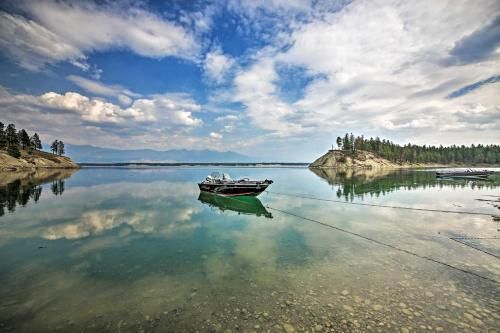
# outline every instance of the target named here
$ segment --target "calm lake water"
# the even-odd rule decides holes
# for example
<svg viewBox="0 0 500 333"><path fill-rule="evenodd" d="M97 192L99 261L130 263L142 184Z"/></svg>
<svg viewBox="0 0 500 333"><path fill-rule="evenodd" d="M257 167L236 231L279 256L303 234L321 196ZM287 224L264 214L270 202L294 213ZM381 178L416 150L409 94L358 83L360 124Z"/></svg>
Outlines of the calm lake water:
<svg viewBox="0 0 500 333"><path fill-rule="evenodd" d="M153 332L313 332L492 332L500 330L500 240L499 223L492 215L499 215L500 182L436 180L431 171L374 172L351 174L320 171L313 172L306 168L224 168L235 178L271 178L276 182L257 199L223 199L211 196L200 196L196 183L214 170L205 168L162 168L140 169L96 168L77 171L42 171L35 174L0 174L0 331L40 332L49 331L71 332L134 331ZM458 214L433 210L475 212L481 214Z"/></svg>

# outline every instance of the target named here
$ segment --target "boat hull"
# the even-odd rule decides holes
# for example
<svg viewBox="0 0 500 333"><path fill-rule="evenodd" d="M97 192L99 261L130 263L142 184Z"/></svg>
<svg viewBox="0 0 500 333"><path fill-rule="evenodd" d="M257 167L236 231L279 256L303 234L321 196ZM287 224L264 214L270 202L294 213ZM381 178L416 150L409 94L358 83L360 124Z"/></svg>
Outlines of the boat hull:
<svg viewBox="0 0 500 333"><path fill-rule="evenodd" d="M259 184L244 184L240 183L230 184L220 184L200 183L198 184L200 191L205 192L211 193L224 196L256 196L266 190L270 183L263 182Z"/></svg>
<svg viewBox="0 0 500 333"><path fill-rule="evenodd" d="M198 200L207 205L218 208L222 213L228 210L236 212L239 214L252 215L259 216L257 217L263 216L267 218L273 218L272 214L264 207L262 203L257 197L253 196L240 196L237 198L217 195L212 193L202 191L199 195Z"/></svg>
<svg viewBox="0 0 500 333"><path fill-rule="evenodd" d="M461 171L457 172L436 172L436 176L439 177L486 177L495 173L494 171L467 171L459 172Z"/></svg>

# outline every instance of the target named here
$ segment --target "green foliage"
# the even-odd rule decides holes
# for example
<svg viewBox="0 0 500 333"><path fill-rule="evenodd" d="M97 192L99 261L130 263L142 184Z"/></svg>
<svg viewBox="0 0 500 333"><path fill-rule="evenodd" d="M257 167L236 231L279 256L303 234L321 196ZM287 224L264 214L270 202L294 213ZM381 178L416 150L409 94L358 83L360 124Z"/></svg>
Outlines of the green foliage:
<svg viewBox="0 0 500 333"><path fill-rule="evenodd" d="M23 129L21 129L18 133L18 139L20 144L23 149L25 149L31 146L31 143L30 138L26 131Z"/></svg>
<svg viewBox="0 0 500 333"><path fill-rule="evenodd" d="M21 157L21 154L19 150L17 145L9 145L7 149L7 153L11 156L15 158L17 158Z"/></svg>
<svg viewBox="0 0 500 333"><path fill-rule="evenodd" d="M28 133L23 129L17 131L14 124L9 124L4 130L4 124L0 122L0 150L6 150L8 154L18 159L21 155L19 148L20 145L23 149L30 148L27 152L30 156L33 152L32 149L39 150L43 148L39 135L35 133L30 137ZM64 155L65 151L63 141L55 140L51 146L51 151L55 154Z"/></svg>
<svg viewBox="0 0 500 333"><path fill-rule="evenodd" d="M59 156L64 155L65 153L64 145L63 141L58 141L57 148L57 152Z"/></svg>
<svg viewBox="0 0 500 333"><path fill-rule="evenodd" d="M58 145L59 141L57 139L53 141L50 147L50 150L55 154L57 154L58 150Z"/></svg>
<svg viewBox="0 0 500 333"><path fill-rule="evenodd" d="M4 125L1 121L0 123L0 149L2 150L6 149L7 145L7 140Z"/></svg>
<svg viewBox="0 0 500 333"><path fill-rule="evenodd" d="M5 132L6 136L7 144L8 146L17 145L19 144L19 140L17 135L17 131L14 124L9 124L7 127Z"/></svg>
<svg viewBox="0 0 500 333"><path fill-rule="evenodd" d="M37 133L34 133L30 140L31 147L32 147L37 150L41 150L43 148L42 145L41 141Z"/></svg>
<svg viewBox="0 0 500 333"><path fill-rule="evenodd" d="M361 150L370 152L389 160L398 163L426 163L449 164L455 163L472 164L500 164L500 145L483 145L459 146L453 145L448 147L438 146L420 146L409 143L402 146L391 141L378 138L380 137L365 139L363 135L355 137L351 134L346 133L344 137L341 141L343 150L355 152L357 150Z"/></svg>
<svg viewBox="0 0 500 333"><path fill-rule="evenodd" d="M340 150L342 146L342 139L339 135L339 137L337 137L336 141L337 145L339 148Z"/></svg>
<svg viewBox="0 0 500 333"><path fill-rule="evenodd" d="M21 156L20 152L18 148L19 142L19 140L16 129L14 124L9 124L6 129L5 133L7 144L7 153L11 156L17 158Z"/></svg>

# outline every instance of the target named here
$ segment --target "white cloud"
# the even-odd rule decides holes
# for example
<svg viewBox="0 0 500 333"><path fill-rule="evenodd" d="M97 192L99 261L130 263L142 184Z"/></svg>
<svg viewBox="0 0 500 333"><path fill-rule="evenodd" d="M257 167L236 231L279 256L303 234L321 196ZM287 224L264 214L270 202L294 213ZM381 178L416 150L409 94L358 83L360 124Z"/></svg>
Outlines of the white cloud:
<svg viewBox="0 0 500 333"><path fill-rule="evenodd" d="M493 123L498 124L500 103L498 96L487 92L499 84L489 84L459 98L447 99L449 93L461 87L498 74L500 64L499 53L484 62L446 68L441 62L457 42L479 29L492 19L478 20L477 17L491 18L498 14L498 1L484 0L480 4L467 2L438 2L356 1L337 12L314 16L302 23L295 22L288 36L289 48L266 48L254 55L255 62L235 76L233 100L244 103L253 125L273 135L303 137L322 136L333 131L356 131L360 133L403 138L407 141L409 135L417 141L429 139L437 133L445 144L446 136L440 129L449 130L460 127L464 132L477 135L462 138L461 142L478 136L486 140L495 136L491 127L478 126L479 117L469 119L470 123L463 122L463 114L471 114L471 105L481 104L484 109L479 113L493 118ZM276 68L282 64L302 68L313 80L305 85L302 96L294 101L284 100L280 94L281 79Z"/></svg>
<svg viewBox="0 0 500 333"><path fill-rule="evenodd" d="M73 75L69 75L68 79L80 87L91 93L101 96L110 96L115 97L119 100L122 105L128 105L132 102L132 98L140 97L140 94L134 93L127 89L121 86L117 85L106 85L99 81L92 80L79 76Z"/></svg>
<svg viewBox="0 0 500 333"><path fill-rule="evenodd" d="M235 64L235 60L228 56L223 54L220 48L218 48L206 54L204 65L204 70L209 79L213 80L215 83L219 84L224 82L227 76L228 72L232 69Z"/></svg>
<svg viewBox="0 0 500 333"><path fill-rule="evenodd" d="M78 67L86 70L85 58L83 52L77 47L66 42L59 36L50 31L41 25L33 21L17 15L12 15L4 12L0 12L0 47L7 55L21 66L31 70L36 70L50 63L61 61L68 60Z"/></svg>
<svg viewBox="0 0 500 333"><path fill-rule="evenodd" d="M49 64L66 60L85 70L89 70L89 65L84 62L86 53L115 49L128 49L135 53L146 57L159 58L174 56L192 59L197 55L199 48L194 36L183 28L162 18L156 14L137 8L124 9L116 5L98 5L80 2L31 1L23 3L23 8L34 20L29 20L23 17L0 12L0 45L7 50L11 58L25 68L34 70L39 69Z"/></svg>
<svg viewBox="0 0 500 333"><path fill-rule="evenodd" d="M210 138L217 140L221 140L223 137L223 135L219 133L213 132L212 132L209 134Z"/></svg>
<svg viewBox="0 0 500 333"><path fill-rule="evenodd" d="M156 95L143 98L135 99L130 106L125 108L102 99L92 98L73 92L68 92L61 94L54 92L49 92L39 96L35 95L12 93L0 86L0 107L2 111L2 121L9 123L15 123L18 128L24 128L30 132L37 131L45 143L57 138L73 144L88 144L109 147L116 147L117 141L124 148L185 149L202 149L210 147L205 135L198 136L192 133L195 129L203 125L203 121L196 115L201 113L201 106L192 100L187 94L172 94Z"/></svg>
<svg viewBox="0 0 500 333"><path fill-rule="evenodd" d="M264 57L252 66L249 70L238 73L234 79L235 91L234 100L242 102L247 106L247 113L251 120L254 126L270 131L280 136L297 135L304 132L304 129L299 122L291 121L287 121L286 118L292 115L294 111L292 106L282 101L277 95L277 89L275 82L278 78L274 65L274 60L269 57Z"/></svg>
<svg viewBox="0 0 500 333"><path fill-rule="evenodd" d="M227 114L229 115L221 116L218 117L214 120L217 122L222 122L224 123L229 122L233 122L239 120L239 117L237 115L231 114Z"/></svg>
<svg viewBox="0 0 500 333"><path fill-rule="evenodd" d="M68 92L63 95L53 92L48 92L39 97L42 104L50 107L73 111L81 115L82 119L89 122L100 123L106 122L111 123L122 123L127 121L148 122L159 121L163 126L174 125L178 125L190 127L201 125L202 121L194 117L192 113L200 110L200 106L189 99L173 95L158 95L148 99L143 98L135 100L129 108L122 108L115 104L98 99L93 99L74 92Z"/></svg>
<svg viewBox="0 0 500 333"><path fill-rule="evenodd" d="M139 99L133 102L132 106L128 109L137 110L138 114L144 112L148 114L154 114L156 118L161 119L172 124L192 127L196 127L202 125L202 120L193 116L193 112L197 112L201 110L201 106L190 99L182 95L168 94L164 95L157 95L150 99Z"/></svg>

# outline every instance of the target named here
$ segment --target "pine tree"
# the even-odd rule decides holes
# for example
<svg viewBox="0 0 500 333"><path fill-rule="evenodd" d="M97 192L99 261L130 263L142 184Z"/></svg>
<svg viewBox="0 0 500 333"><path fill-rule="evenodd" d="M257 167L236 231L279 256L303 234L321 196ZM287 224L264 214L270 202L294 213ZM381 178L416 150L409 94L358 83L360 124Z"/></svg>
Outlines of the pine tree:
<svg viewBox="0 0 500 333"><path fill-rule="evenodd" d="M0 123L0 149L2 150L6 149L7 145L6 132L5 134L4 125L1 121Z"/></svg>
<svg viewBox="0 0 500 333"><path fill-rule="evenodd" d="M18 133L19 142L22 148L25 149L29 147L30 147L31 143L30 138L27 132L23 129L21 129Z"/></svg>
<svg viewBox="0 0 500 333"><path fill-rule="evenodd" d="M21 155L18 148L19 142L17 132L14 124L10 124L7 126L6 133L6 137L8 148L7 146L7 151L10 156L17 158L19 158Z"/></svg>
<svg viewBox="0 0 500 333"><path fill-rule="evenodd" d="M441 145L438 147L425 145L421 146L413 145L409 143L402 146L385 139L375 138L366 139L362 136L355 137L346 133L345 138L339 138L343 147L341 148L345 151L364 150L374 153L391 161L399 163L416 163L440 163L444 164L455 163L462 163L466 164L483 163L494 164L500 162L500 145L484 145L480 144L467 147L463 145L459 146L454 145L447 147Z"/></svg>
<svg viewBox="0 0 500 333"><path fill-rule="evenodd" d="M337 145L340 150L342 146L342 139L339 135L336 140Z"/></svg>
<svg viewBox="0 0 500 333"><path fill-rule="evenodd" d="M17 145L9 145L7 149L7 153L11 156L15 158L20 158L21 156L21 154Z"/></svg>
<svg viewBox="0 0 500 333"><path fill-rule="evenodd" d="M59 141L57 139L53 141L50 147L50 150L55 154L57 154L58 150Z"/></svg>
<svg viewBox="0 0 500 333"><path fill-rule="evenodd" d="M19 144L18 138L17 136L17 132L14 124L9 124L6 129L5 133L6 135L7 143L10 147L10 145L15 145Z"/></svg>
<svg viewBox="0 0 500 333"><path fill-rule="evenodd" d="M37 133L34 133L30 140L31 142L31 147L32 147L36 150L41 150L43 148L42 145L41 141Z"/></svg>
<svg viewBox="0 0 500 333"><path fill-rule="evenodd" d="M64 145L63 141L59 141L57 147L57 152L59 156L63 155L65 154Z"/></svg>
<svg viewBox="0 0 500 333"><path fill-rule="evenodd" d="M343 150L350 150L350 146L349 137L348 133L346 133L343 139Z"/></svg>

